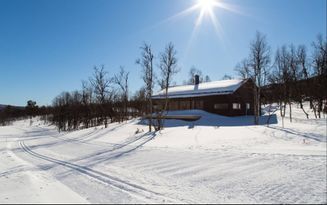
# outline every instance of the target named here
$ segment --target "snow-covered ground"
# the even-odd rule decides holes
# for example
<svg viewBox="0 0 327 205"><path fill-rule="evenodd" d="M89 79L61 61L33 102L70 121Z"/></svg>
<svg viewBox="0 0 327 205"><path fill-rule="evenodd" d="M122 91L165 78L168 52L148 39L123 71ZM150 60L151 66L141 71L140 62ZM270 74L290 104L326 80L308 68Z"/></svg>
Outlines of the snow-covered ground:
<svg viewBox="0 0 327 205"><path fill-rule="evenodd" d="M326 194L326 134L327 130L326 119L314 119L306 120L301 110L294 108L293 123L289 123L289 119L285 118L285 129L281 125L281 118L272 117L272 124L267 127L266 125L252 126L253 118L249 116L232 118L219 116L200 111L189 111L177 112L173 114L197 114L203 116L200 120L193 122L170 120L165 121L166 128L159 133L146 133L147 127L139 118L119 124L111 124L106 130L102 127L92 128L71 132L58 133L55 128L36 120L31 127L28 120L15 122L12 126L0 127L0 203L46 202L87 203L327 203ZM260 120L264 124L265 116ZM136 133L137 129L145 132Z"/></svg>

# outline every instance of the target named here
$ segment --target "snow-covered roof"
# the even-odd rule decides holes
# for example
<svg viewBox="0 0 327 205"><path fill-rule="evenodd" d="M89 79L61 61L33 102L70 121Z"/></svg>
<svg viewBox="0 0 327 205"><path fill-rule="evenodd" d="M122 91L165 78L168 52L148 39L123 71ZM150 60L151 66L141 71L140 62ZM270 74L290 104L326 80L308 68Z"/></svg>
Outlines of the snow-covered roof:
<svg viewBox="0 0 327 205"><path fill-rule="evenodd" d="M197 85L187 85L171 87L168 88L168 98L179 98L198 97L202 96L219 95L226 95L234 93L241 85L247 81L247 79L233 79L231 80L225 80L202 83L201 83ZM155 99L160 99L165 98L166 90L162 90L156 94L151 98Z"/></svg>

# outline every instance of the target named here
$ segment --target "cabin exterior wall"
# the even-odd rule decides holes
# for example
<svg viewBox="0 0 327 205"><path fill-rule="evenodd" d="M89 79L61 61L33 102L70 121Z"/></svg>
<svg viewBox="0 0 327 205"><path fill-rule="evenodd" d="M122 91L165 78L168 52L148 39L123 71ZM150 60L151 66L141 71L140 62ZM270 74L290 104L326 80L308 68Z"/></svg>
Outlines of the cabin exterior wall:
<svg viewBox="0 0 327 205"><path fill-rule="evenodd" d="M254 106L253 102L254 98L253 91L253 87L254 85L252 81L247 81L238 89L232 94L226 95L200 96L202 97L177 98L169 99L168 106L168 110L178 110L199 109L212 113L229 116L254 115ZM164 99L154 99L154 106L163 106L164 102Z"/></svg>

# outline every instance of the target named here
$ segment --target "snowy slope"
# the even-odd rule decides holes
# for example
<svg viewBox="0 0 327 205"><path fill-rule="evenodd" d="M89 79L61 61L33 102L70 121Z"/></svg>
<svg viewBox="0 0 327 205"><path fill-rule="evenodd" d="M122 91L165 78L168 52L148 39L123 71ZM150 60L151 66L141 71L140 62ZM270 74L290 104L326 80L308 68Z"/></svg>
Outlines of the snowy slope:
<svg viewBox="0 0 327 205"><path fill-rule="evenodd" d="M72 202L81 203L87 203L89 202L74 192L65 185L54 179L54 177L41 169L37 168L32 164L24 160L17 156L15 145L19 135L23 134L21 131L11 127L1 127L0 160L0 203L49 203L47 202L58 203Z"/></svg>
<svg viewBox="0 0 327 205"><path fill-rule="evenodd" d="M172 114L197 114L202 116L199 121L189 122L170 120L165 121L165 129L159 133L146 133L147 127L139 118L127 122L111 124L107 129L100 127L70 132L58 133L53 126L44 125L37 121L30 127L28 122L20 121L9 127L0 127L0 138L1 142L0 153L0 184L6 184L0 187L0 203L17 202L38 202L115 203L326 203L326 119L314 119L306 120L299 109L294 108L293 124L285 118L285 128L282 128L280 117L273 118L272 123L268 128L265 124L266 118L262 117L260 126L252 126L252 117L226 117L210 114L199 110L178 112ZM137 129L145 131L135 134Z"/></svg>

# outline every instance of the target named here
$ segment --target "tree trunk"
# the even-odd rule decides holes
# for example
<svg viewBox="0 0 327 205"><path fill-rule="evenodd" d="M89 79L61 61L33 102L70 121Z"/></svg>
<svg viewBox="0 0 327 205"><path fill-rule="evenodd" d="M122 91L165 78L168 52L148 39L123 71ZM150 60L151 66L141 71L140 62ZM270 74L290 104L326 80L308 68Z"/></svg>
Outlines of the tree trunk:
<svg viewBox="0 0 327 205"><path fill-rule="evenodd" d="M106 115L104 119L105 123L105 128L109 127L108 126L107 118Z"/></svg>
<svg viewBox="0 0 327 205"><path fill-rule="evenodd" d="M318 114L320 120L321 118L322 107L323 103L321 99L320 98L318 105Z"/></svg>
<svg viewBox="0 0 327 205"><path fill-rule="evenodd" d="M150 110L149 123L149 132L152 132L152 111L153 113L152 108L152 100L150 96L149 102L150 106Z"/></svg>
<svg viewBox="0 0 327 205"><path fill-rule="evenodd" d="M270 120L271 116L271 108L272 104L269 104L269 111L268 109L269 115L267 121L267 127L269 127Z"/></svg>
<svg viewBox="0 0 327 205"><path fill-rule="evenodd" d="M282 126L284 129L284 124L285 110L285 105L284 107L283 102L278 103L280 104L280 114L282 118Z"/></svg>
<svg viewBox="0 0 327 205"><path fill-rule="evenodd" d="M290 114L289 112L290 122L292 122L292 111L291 102L289 102L289 110Z"/></svg>
<svg viewBox="0 0 327 205"><path fill-rule="evenodd" d="M257 89L255 85L254 86L254 124L257 125L258 125L258 98L257 100L258 96L257 93Z"/></svg>
<svg viewBox="0 0 327 205"><path fill-rule="evenodd" d="M309 119L309 114L304 110L302 100L300 100L299 104L300 102L300 107L306 116L307 119Z"/></svg>

